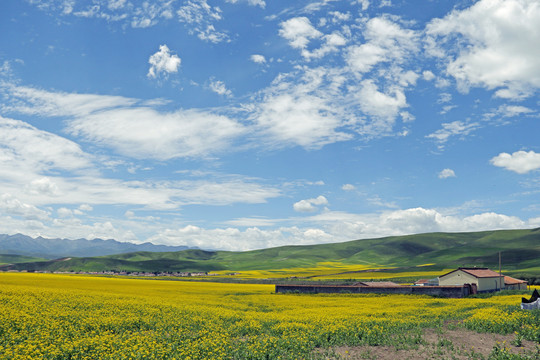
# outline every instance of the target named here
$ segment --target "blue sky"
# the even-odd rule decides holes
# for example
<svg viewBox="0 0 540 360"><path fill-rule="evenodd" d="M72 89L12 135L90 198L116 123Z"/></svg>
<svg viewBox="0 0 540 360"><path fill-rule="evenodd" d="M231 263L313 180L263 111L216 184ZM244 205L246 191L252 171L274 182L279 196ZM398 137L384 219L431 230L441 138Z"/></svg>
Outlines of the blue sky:
<svg viewBox="0 0 540 360"><path fill-rule="evenodd" d="M0 233L69 238L112 238L122 241L195 246L210 249L245 250L291 244L311 244L437 231L451 232L539 227L540 223L540 149L539 132L540 44L540 3L533 0L428 1L368 0L353 1L187 0L3 0L0 9Z"/></svg>

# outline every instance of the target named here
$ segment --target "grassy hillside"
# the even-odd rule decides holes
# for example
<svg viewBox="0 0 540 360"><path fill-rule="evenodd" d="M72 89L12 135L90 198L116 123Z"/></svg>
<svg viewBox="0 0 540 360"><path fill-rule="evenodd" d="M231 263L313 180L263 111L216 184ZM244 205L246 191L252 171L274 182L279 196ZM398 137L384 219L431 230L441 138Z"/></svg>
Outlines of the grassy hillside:
<svg viewBox="0 0 540 360"><path fill-rule="evenodd" d="M41 261L45 260L45 259L34 257L18 255L8 254L0 254L0 265L12 264L19 263L23 263Z"/></svg>
<svg viewBox="0 0 540 360"><path fill-rule="evenodd" d="M368 268L389 267L409 268L427 264L431 264L426 270L454 268L461 266L486 266L498 269L498 252L502 251L504 268L507 273L517 272L521 273L540 274L540 229L529 229L462 233L432 233L350 241L341 243L301 246L287 246L253 251L237 252L190 250L163 253L143 252L88 258L73 258L60 261L48 261L14 264L12 268L19 269L56 271L61 270L89 271L112 270L143 271L213 271L226 270L235 271L310 268L316 267L325 262L332 262L347 265L363 265Z"/></svg>

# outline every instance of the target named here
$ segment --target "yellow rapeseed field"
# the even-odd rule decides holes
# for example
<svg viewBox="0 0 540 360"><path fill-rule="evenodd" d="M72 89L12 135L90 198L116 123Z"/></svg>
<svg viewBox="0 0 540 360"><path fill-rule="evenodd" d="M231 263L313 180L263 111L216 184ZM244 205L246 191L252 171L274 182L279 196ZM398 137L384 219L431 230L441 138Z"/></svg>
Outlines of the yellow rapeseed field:
<svg viewBox="0 0 540 360"><path fill-rule="evenodd" d="M524 339L539 340L539 313L519 310L520 295L499 296L490 298L446 299L416 296L316 295L273 294L275 287L268 285L229 284L42 274L0 273L0 359L244 359L302 359L324 357L325 349L338 345L384 344L416 342L422 328L440 326L449 320L456 320L472 330L504 333L518 332Z"/></svg>

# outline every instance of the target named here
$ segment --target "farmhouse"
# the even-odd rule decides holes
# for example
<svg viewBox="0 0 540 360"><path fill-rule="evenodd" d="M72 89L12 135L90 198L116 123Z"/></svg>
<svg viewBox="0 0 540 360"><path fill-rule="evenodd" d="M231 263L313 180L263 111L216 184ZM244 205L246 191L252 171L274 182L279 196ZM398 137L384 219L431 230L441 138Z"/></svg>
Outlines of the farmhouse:
<svg viewBox="0 0 540 360"><path fill-rule="evenodd" d="M459 268L439 277L439 285L443 286L471 284L476 287L478 292L486 292L497 291L503 289L527 289L527 282L502 275L494 271L487 268Z"/></svg>

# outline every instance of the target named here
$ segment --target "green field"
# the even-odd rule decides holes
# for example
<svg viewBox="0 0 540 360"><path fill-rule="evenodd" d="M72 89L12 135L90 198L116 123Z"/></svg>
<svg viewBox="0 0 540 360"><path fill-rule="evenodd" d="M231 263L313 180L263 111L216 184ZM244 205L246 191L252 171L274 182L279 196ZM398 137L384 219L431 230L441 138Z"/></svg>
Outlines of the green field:
<svg viewBox="0 0 540 360"><path fill-rule="evenodd" d="M303 246L288 246L243 252L189 250L165 253L140 252L91 258L73 258L54 261L23 262L14 264L9 268L22 270L75 271L143 271L150 272L167 271L216 272L222 274L236 272L248 274L258 271L264 278L298 276L314 279L321 276L333 275L347 280L347 273L351 273L351 278L371 278L362 276L362 272L372 269L380 270L384 269L391 274L385 278L392 278L391 273L417 272L426 272L426 277L430 277L434 274L462 266L472 266L498 268L499 252L502 252L503 268L506 274L536 281L540 276L540 229L528 229L457 233L433 233L360 240L338 243Z"/></svg>

